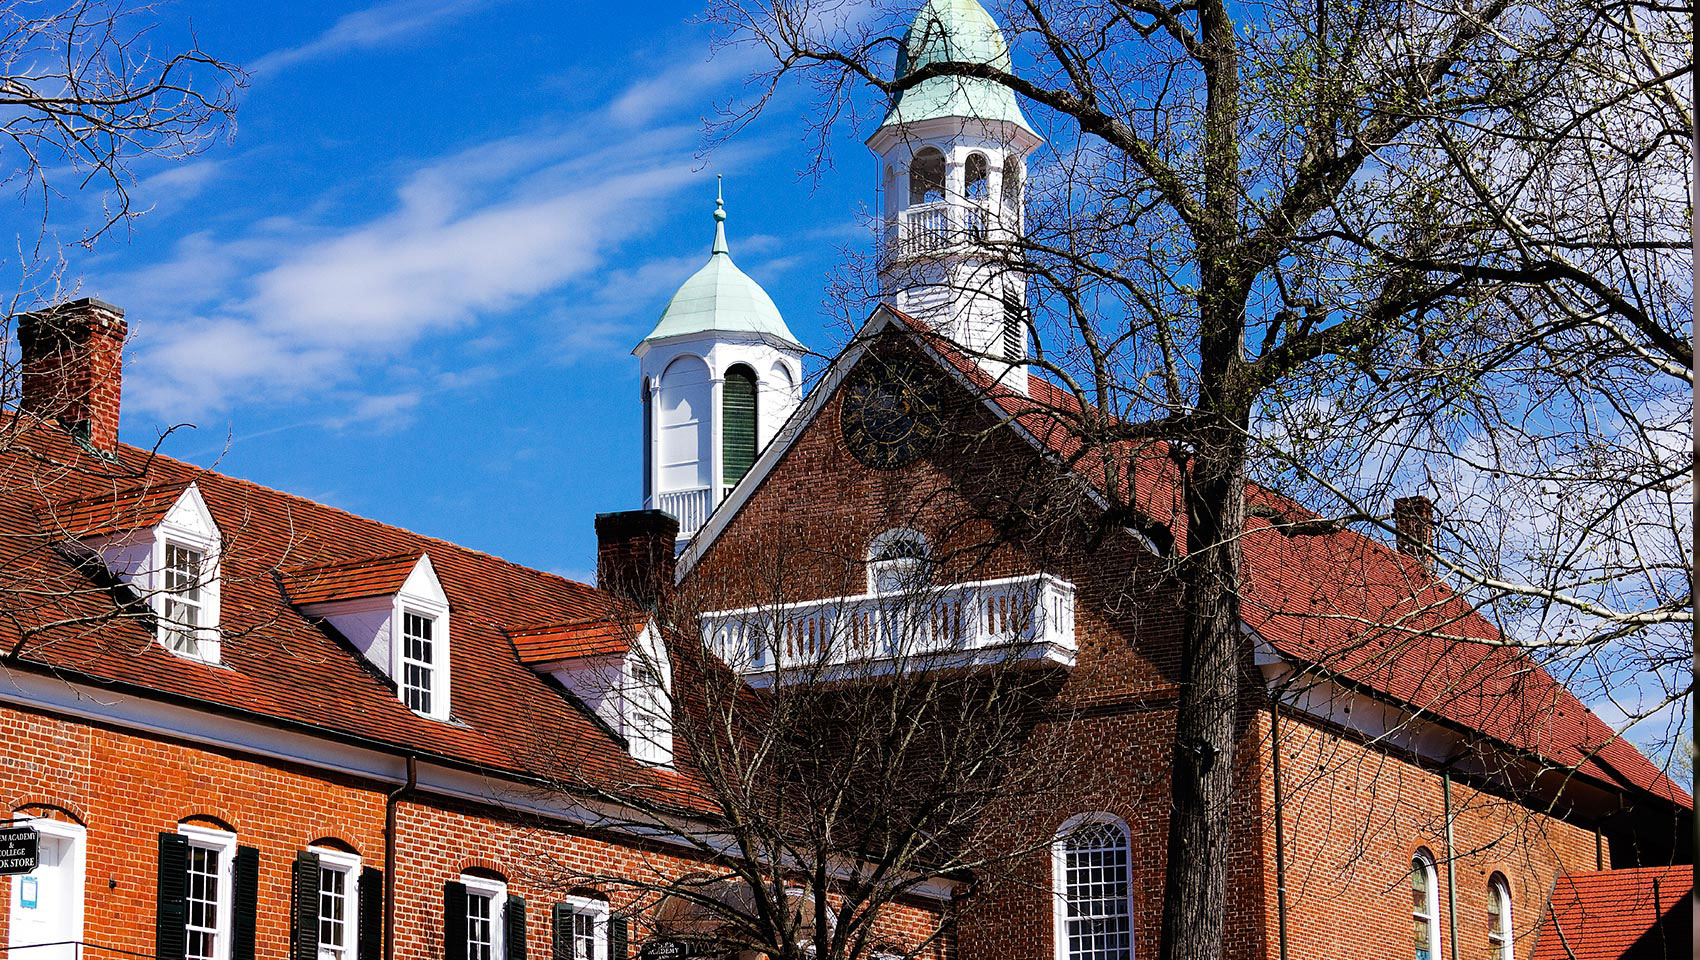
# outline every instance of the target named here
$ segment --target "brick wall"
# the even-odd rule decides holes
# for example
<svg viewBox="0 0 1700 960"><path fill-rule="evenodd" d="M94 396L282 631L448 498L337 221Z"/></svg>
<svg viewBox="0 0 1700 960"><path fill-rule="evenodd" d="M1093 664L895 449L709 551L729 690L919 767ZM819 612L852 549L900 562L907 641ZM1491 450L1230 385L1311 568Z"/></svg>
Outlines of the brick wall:
<svg viewBox="0 0 1700 960"><path fill-rule="evenodd" d="M1439 773L1395 752L1367 745L1285 710L1280 717L1288 905L1289 956L1311 960L1354 960L1366 956L1403 957L1412 955L1413 926L1409 875L1412 856L1424 846L1437 858L1441 920L1440 956L1451 960L1444 784ZM1518 956L1527 956L1557 873L1595 869L1596 835L1589 829L1534 811L1511 799L1455 779L1451 786L1453 873L1456 883L1458 960L1487 960L1487 894L1490 875L1501 872L1510 884ZM1268 714L1260 716L1261 807L1264 811L1263 854L1266 861L1268 956L1275 956L1274 782L1269 757Z"/></svg>
<svg viewBox="0 0 1700 960"><path fill-rule="evenodd" d="M1052 857L1047 844L1060 824L1078 813L1106 812L1126 822L1131 835L1135 956L1155 950L1161 920L1178 632L1181 622L1178 587L1167 566L1124 533L1095 531L1091 506L1035 463L1030 446L993 426L976 401L947 404L950 429L934 455L899 470L869 470L854 459L839 428L840 397L830 398L680 588L700 610L861 593L866 587L863 563L872 537L895 526L927 533L941 562L944 583L1046 570L1075 583L1079 656L1057 698L1069 710L1068 730L1027 762L1065 767L1073 784L1038 803L994 817L1008 829L984 842L1019 855L980 876L962 907L958 949L973 960L1026 960L1053 955ZM1408 871L1411 852L1424 843L1438 853L1439 774L1330 732L1294 723L1284 780L1329 754L1287 809L1291 958L1406 957L1411 953ZM1484 957L1486 878L1497 868L1510 879L1520 932L1537 922L1556 869L1593 866L1593 833L1454 783L1460 960ZM1278 956L1267 712L1248 709L1237 758L1246 795L1235 811L1233 851L1228 868L1227 958Z"/></svg>
<svg viewBox="0 0 1700 960"><path fill-rule="evenodd" d="M383 868L385 796L391 786L34 712L0 706L0 795L16 815L45 816L81 823L86 831L85 942L152 956L157 888L157 836L187 822L235 831L239 845L257 847L260 857L256 953L258 960L283 960L289 955L292 866L296 852L325 839L353 848L368 867ZM442 957L443 887L471 867L497 871L528 904L528 957L551 957L549 906L563 897L567 875L701 870L701 865L652 849L635 849L532 818L505 817L497 807L417 795L398 804L396 957L400 960L431 960ZM917 904L896 908L882 922L881 933L895 942L918 942L936 927L936 914ZM488 779L489 798L536 799L533 795ZM631 908L637 895L631 890L607 890L614 909ZM9 911L0 908L0 944L9 936ZM630 941L634 950L641 941L641 919ZM942 947L932 952L932 960L950 960ZM90 960L117 955L95 950Z"/></svg>

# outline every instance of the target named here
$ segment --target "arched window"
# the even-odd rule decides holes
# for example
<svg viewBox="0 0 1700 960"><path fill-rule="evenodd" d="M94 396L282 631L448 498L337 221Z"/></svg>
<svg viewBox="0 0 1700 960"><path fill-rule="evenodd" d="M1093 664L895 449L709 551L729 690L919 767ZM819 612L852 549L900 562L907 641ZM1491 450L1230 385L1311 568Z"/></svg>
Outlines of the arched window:
<svg viewBox="0 0 1700 960"><path fill-rule="evenodd" d="M911 162L909 174L909 201L911 205L944 200L945 174L946 168L944 154L935 148L927 147L917 152Z"/></svg>
<svg viewBox="0 0 1700 960"><path fill-rule="evenodd" d="M1022 201L1022 166L1019 158L1011 156L1005 159L1002 170L1001 201L1006 216L1014 223L1019 224Z"/></svg>
<svg viewBox="0 0 1700 960"><path fill-rule="evenodd" d="M1053 881L1056 905L1054 920L1055 960L1131 960L1133 953L1131 914L1130 845L1127 828L1118 818L1105 814L1091 814L1069 820L1058 833L1053 845Z"/></svg>
<svg viewBox="0 0 1700 960"><path fill-rule="evenodd" d="M971 199L982 200L988 196L989 168L986 155L975 151L967 157L965 164L965 195Z"/></svg>
<svg viewBox="0 0 1700 960"><path fill-rule="evenodd" d="M711 397L708 368L702 360L692 355L676 358L666 369L661 377L658 417L659 491L672 491L707 488L709 484L710 450L708 429Z"/></svg>
<svg viewBox="0 0 1700 960"><path fill-rule="evenodd" d="M1440 932L1438 905L1438 882L1433 856L1425 849L1419 849L1412 859L1410 876L1413 920L1414 952L1416 960L1436 960L1439 954Z"/></svg>
<svg viewBox="0 0 1700 960"><path fill-rule="evenodd" d="M729 367L724 380L722 396L722 412L724 423L722 435L723 451L723 482L729 485L737 483L753 466L757 450L756 422L757 418L757 377L749 367L740 364Z"/></svg>
<svg viewBox="0 0 1700 960"><path fill-rule="evenodd" d="M1488 901L1488 934L1489 956L1492 960L1514 960L1514 953L1511 898L1508 881L1503 874L1496 872L1489 878Z"/></svg>
<svg viewBox="0 0 1700 960"><path fill-rule="evenodd" d="M870 591L876 593L900 593L924 587L929 579L930 550L925 536L914 530L900 528L885 531L874 538L869 547L867 568Z"/></svg>

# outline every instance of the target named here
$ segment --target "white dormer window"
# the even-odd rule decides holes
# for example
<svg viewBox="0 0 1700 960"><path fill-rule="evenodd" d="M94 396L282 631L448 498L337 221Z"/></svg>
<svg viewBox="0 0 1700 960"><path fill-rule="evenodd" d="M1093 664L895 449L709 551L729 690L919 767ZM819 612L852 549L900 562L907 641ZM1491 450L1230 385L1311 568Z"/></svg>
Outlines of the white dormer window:
<svg viewBox="0 0 1700 960"><path fill-rule="evenodd" d="M195 483L149 486L56 505L51 516L73 549L99 557L108 571L148 605L154 617L156 635L162 648L183 657L216 664L220 659L219 550L221 535Z"/></svg>
<svg viewBox="0 0 1700 960"><path fill-rule="evenodd" d="M412 610L404 610L402 618L401 689L404 702L414 711L426 715L432 715L435 687L436 659L433 643L434 619Z"/></svg>
<svg viewBox="0 0 1700 960"><path fill-rule="evenodd" d="M649 765L667 766L674 761L672 698L670 660L658 631L646 615L589 618L558 625L514 631L511 636L522 661L539 672L550 674L592 711L612 731L624 739L631 757Z"/></svg>
<svg viewBox="0 0 1700 960"><path fill-rule="evenodd" d="M397 698L409 709L422 716L440 720L450 719L450 677L451 619L447 597L427 554L413 553L395 556L360 559L288 571L282 576L289 599L307 615L322 618L395 684Z"/></svg>

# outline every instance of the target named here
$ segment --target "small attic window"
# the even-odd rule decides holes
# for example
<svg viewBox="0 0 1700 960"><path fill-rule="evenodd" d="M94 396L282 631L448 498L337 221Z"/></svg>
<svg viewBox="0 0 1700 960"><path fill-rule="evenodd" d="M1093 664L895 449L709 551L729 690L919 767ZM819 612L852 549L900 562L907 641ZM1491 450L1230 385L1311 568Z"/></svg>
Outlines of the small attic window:
<svg viewBox="0 0 1700 960"><path fill-rule="evenodd" d="M48 518L73 552L99 557L107 572L144 600L155 617L155 634L161 646L176 655L213 664L220 661L220 614L219 555L221 535L195 482L150 485L55 505Z"/></svg>
<svg viewBox="0 0 1700 960"><path fill-rule="evenodd" d="M204 619L205 592L203 588L203 575L208 566L206 552L176 542L166 541L159 632L162 642L172 652L198 659L209 659L203 647L217 642L203 637L200 629Z"/></svg>
<svg viewBox="0 0 1700 960"><path fill-rule="evenodd" d="M436 657L433 642L435 619L411 610L405 610L402 619L402 640L400 688L403 700L410 709L422 714L432 715L435 689Z"/></svg>
<svg viewBox="0 0 1700 960"><path fill-rule="evenodd" d="M536 671L552 676L614 733L625 740L630 756L644 764L667 766L674 760L671 672L669 657L656 629L646 613L628 615L598 616L556 625L515 630L510 635L521 661Z"/></svg>
<svg viewBox="0 0 1700 960"><path fill-rule="evenodd" d="M349 642L370 664L394 683L398 700L409 709L430 719L447 720L451 717L450 678L451 616L447 597L428 555L420 551L393 556L362 558L289 571L282 576L285 593L304 614L319 618Z"/></svg>

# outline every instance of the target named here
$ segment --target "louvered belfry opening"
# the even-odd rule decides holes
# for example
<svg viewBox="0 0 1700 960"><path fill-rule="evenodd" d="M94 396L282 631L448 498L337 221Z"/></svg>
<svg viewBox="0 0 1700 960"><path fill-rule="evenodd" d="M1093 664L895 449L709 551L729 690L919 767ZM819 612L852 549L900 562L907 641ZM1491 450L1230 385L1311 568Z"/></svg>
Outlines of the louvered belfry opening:
<svg viewBox="0 0 1700 960"><path fill-rule="evenodd" d="M728 486L736 484L753 466L757 451L756 423L757 409L757 381L754 373L748 366L736 365L728 370L724 381L722 400L723 424L723 482Z"/></svg>

